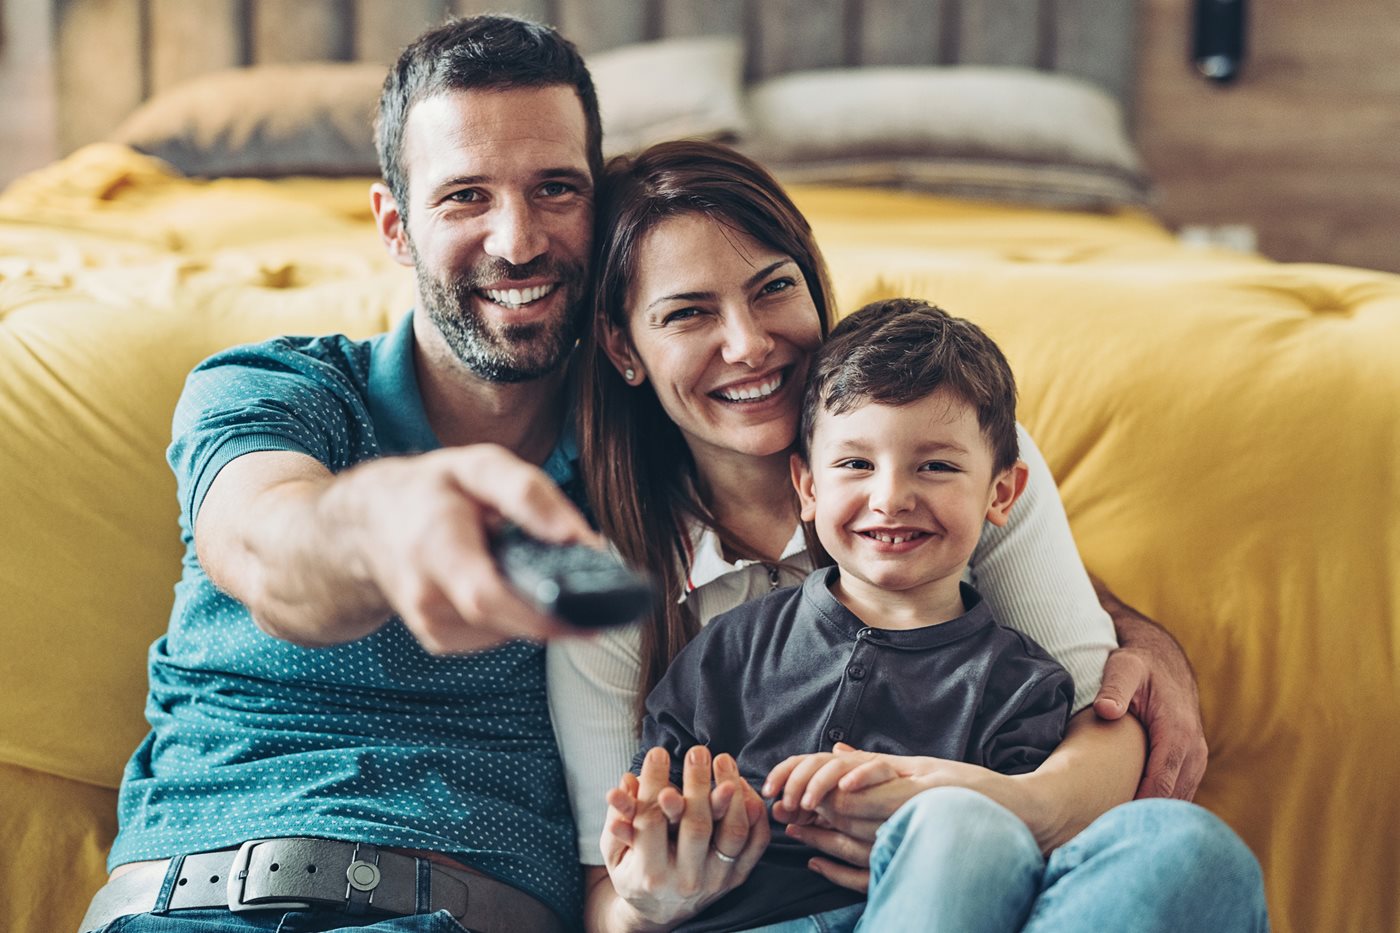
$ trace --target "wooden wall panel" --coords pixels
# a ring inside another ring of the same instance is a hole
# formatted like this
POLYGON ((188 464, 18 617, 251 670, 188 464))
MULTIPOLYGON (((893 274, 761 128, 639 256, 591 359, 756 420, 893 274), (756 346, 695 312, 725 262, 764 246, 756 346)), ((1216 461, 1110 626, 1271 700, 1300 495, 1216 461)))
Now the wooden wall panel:
POLYGON ((140 0, 56 0, 57 63, 56 76, 59 98, 60 149, 65 152, 102 137, 143 101, 146 91, 144 64, 145 51, 144 10, 140 0))
POLYGON ((197 75, 210 71, 240 66, 246 63, 246 5, 244 0, 149 0, 148 24, 150 39, 149 77, 150 93, 157 93, 197 75))
MULTIPOLYGON (((1047 63, 1057 71, 1084 78, 1104 87, 1125 103, 1125 109, 1131 114, 1134 83, 1135 46, 1121 37, 1137 35, 1138 3, 1124 0, 1055 0, 1057 13, 1050 25, 1052 33, 1052 53, 1047 63)), ((1183 49, 1186 36, 1182 34, 1183 49)))
POLYGON ((1042 0, 962 0, 957 17, 957 62, 965 64, 1006 66, 1037 67, 1041 58, 1042 0))
POLYGON ((1252 4, 1250 8, 1249 49, 1239 80, 1231 86, 1214 85, 1200 77, 1188 63, 1191 5, 1183 0, 1144 0, 1136 137, 1159 193, 1159 213, 1172 224, 1249 224, 1257 233, 1260 251, 1277 260, 1331 262, 1400 272, 1400 45, 1395 0, 1330 0, 1326 5, 1305 3, 1252 4))
POLYGON ((944 25, 947 3, 939 0, 863 0, 857 26, 857 61, 863 65, 934 65, 943 61, 944 25))
POLYGON ((558 19, 555 7, 557 0, 493 0, 452 0, 450 5, 456 16, 468 16, 489 13, 509 13, 540 22, 557 23, 558 19))
POLYGON ((705 0, 701 3, 694 0, 661 0, 658 16, 659 22, 658 36, 671 37, 718 35, 744 35, 748 32, 744 0, 705 0))
POLYGON ((756 34, 751 35, 750 64, 755 78, 799 70, 846 65, 847 60, 846 0, 762 0, 756 3, 753 22, 756 34))
POLYGON ((349 60, 353 53, 354 8, 351 0, 252 0, 251 61, 258 64, 324 60, 349 60))
POLYGON ((649 39, 649 7, 642 2, 620 3, 603 3, 598 0, 556 0, 556 22, 560 30, 573 41, 584 54, 649 39))
POLYGON ((379 0, 357 0, 355 10, 354 56, 356 60, 381 62, 387 65, 395 61, 402 50, 428 28, 443 23, 449 12, 449 4, 444 0, 400 0, 393 4, 385 4, 379 0))

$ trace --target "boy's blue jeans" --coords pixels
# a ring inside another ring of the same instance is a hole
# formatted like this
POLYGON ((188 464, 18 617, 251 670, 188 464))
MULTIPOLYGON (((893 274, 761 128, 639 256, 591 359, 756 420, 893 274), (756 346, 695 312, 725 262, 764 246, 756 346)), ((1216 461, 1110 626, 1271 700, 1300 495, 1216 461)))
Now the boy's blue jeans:
POLYGON ((364 933, 367 926, 375 933, 463 933, 464 928, 445 911, 387 919, 356 918, 333 912, 265 911, 237 914, 224 909, 185 910, 166 916, 140 914, 120 918, 103 928, 99 933, 333 933, 337 931, 357 930, 364 933))
POLYGON ((1185 930, 1268 931, 1262 876, 1256 858, 1232 830, 1203 808, 1175 800, 1139 800, 1114 808, 1044 859, 1027 827, 1014 814, 980 794, 962 788, 937 788, 911 799, 880 828, 872 855, 870 892, 867 903, 759 928, 765 933, 826 933, 918 931, 922 933, 1024 930, 1036 933, 1102 933, 1109 930, 1172 933, 1185 930))

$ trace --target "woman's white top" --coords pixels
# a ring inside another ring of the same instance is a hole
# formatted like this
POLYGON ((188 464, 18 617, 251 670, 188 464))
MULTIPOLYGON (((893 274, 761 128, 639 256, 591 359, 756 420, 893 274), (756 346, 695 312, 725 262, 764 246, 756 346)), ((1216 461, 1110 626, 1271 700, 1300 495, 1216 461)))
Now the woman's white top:
MULTIPOLYGON (((1074 543, 1052 474, 1030 436, 1018 426, 1020 457, 1029 467, 1028 483, 1004 528, 987 524, 963 577, 986 598, 997 620, 1033 638, 1069 671, 1075 686, 1074 712, 1090 704, 1099 689, 1103 666, 1116 641, 1111 620, 1098 601, 1074 543)), ((599 843, 606 812, 605 794, 631 766, 638 742, 634 717, 641 665, 639 627, 632 626, 585 637, 550 640, 546 656, 550 708, 579 836, 580 861, 591 866, 604 864, 599 843)), ((717 535, 701 526, 692 530, 692 557, 684 599, 701 623, 778 586, 797 585, 813 567, 799 524, 776 566, 754 561, 726 562, 717 535)))

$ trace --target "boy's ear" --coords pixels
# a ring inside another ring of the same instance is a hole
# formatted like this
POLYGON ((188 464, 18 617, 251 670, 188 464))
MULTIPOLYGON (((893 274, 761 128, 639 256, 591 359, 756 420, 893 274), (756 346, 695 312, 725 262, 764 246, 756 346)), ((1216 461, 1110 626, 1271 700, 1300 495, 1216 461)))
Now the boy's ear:
POLYGON ((998 527, 1004 526, 1008 521, 1011 507, 1024 490, 1028 479, 1028 467, 1023 461, 1017 460, 1014 464, 994 479, 990 493, 990 499, 986 519, 998 527))
POLYGON ((415 265, 399 207, 389 188, 381 182, 372 183, 370 191, 371 205, 377 229, 388 253, 393 260, 404 266, 411 267, 415 265))
POLYGON ((639 360, 636 358, 628 335, 609 321, 604 323, 602 329, 602 349, 624 380, 631 386, 639 386, 645 381, 646 376, 639 360), (626 375, 630 369, 634 375, 630 378, 626 375))
POLYGON ((805 522, 815 521, 815 501, 813 473, 808 464, 799 454, 793 452, 790 456, 790 469, 793 484, 798 494, 800 505, 800 519, 805 522))

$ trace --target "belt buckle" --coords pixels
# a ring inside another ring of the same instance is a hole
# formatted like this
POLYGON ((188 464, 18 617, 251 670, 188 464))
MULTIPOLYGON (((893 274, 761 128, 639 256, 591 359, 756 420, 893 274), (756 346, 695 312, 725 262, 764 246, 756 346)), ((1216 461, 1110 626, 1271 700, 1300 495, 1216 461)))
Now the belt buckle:
POLYGON ((244 897, 248 867, 250 863, 252 851, 256 846, 274 840, 264 839, 257 839, 244 842, 236 854, 227 879, 227 893, 228 909, 235 913, 272 909, 308 909, 313 905, 300 901, 266 901, 255 904, 245 903, 244 897))

